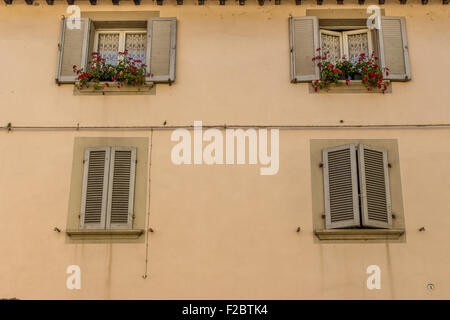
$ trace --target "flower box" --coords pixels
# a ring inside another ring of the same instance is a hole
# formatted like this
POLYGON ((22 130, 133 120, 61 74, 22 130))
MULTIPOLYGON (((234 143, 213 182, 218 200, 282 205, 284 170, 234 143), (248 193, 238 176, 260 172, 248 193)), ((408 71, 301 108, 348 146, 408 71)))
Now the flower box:
POLYGON ((141 85, 136 85, 136 86, 124 84, 117 82, 100 82, 99 85, 100 89, 95 89, 93 84, 87 84, 82 86, 77 82, 75 85, 74 92, 78 94, 90 94, 99 95, 118 94, 125 93, 123 94, 132 93, 136 93, 147 94, 151 92, 154 86, 154 82, 147 82, 141 85))
MULTIPOLYGON (((309 92, 318 94, 323 93, 376 93, 381 94, 382 92, 374 89, 369 91, 362 83, 362 80, 350 80, 347 85, 346 80, 339 80, 336 84, 332 84, 327 88, 322 90, 314 91, 313 81, 309 86, 309 92)), ((392 93, 392 87, 390 81, 386 81, 387 87, 386 91, 383 93, 392 93)))

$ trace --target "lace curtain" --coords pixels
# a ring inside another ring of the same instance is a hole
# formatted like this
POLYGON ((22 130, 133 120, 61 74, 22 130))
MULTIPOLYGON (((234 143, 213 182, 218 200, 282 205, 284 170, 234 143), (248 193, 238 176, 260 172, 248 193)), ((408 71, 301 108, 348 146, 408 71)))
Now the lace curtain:
POLYGON ((136 60, 141 60, 143 64, 144 62, 145 64, 146 48, 146 33, 128 33, 127 35, 126 33, 125 43, 125 47, 128 51, 128 57, 130 57, 136 60))
POLYGON ((119 56, 118 52, 122 50, 120 48, 124 48, 123 50, 128 50, 128 56, 136 60, 140 60, 145 64, 146 48, 146 33, 122 33, 123 37, 121 39, 121 33, 100 33, 98 37, 98 51, 100 56, 105 59, 107 64, 117 65, 119 60, 119 56), (125 41, 124 42, 121 46, 121 41, 125 41))
POLYGON ((341 58, 340 37, 338 36, 331 35, 322 33, 321 36, 321 48, 322 52, 320 53, 325 54, 328 50, 329 52, 327 55, 329 61, 334 64, 338 60, 341 58))
POLYGON ((119 44, 120 34, 118 33, 100 33, 98 39, 98 51, 101 57, 102 58, 106 59, 106 63, 113 65, 118 65, 118 60, 119 44))
POLYGON ((367 57, 369 55, 368 38, 368 37, 367 33, 360 33, 362 34, 358 34, 348 35, 348 44, 349 58, 348 56, 349 61, 353 62, 358 61, 359 56, 361 53, 365 53, 367 57))

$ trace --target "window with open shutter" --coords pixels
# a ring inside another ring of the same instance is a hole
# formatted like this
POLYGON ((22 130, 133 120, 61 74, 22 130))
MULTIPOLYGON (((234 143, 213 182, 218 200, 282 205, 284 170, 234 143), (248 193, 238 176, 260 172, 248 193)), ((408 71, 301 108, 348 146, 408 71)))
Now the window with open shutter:
POLYGON ((133 220, 134 196, 136 161, 136 148, 132 147, 111 147, 111 156, 108 197, 107 222, 107 228, 112 229, 131 229, 133 220))
POLYGON ((84 169, 80 221, 80 227, 84 229, 104 229, 106 221, 108 181, 110 158, 110 147, 92 147, 85 150, 84 165, 84 169))
POLYGON ((387 152, 385 148, 363 144, 359 144, 357 148, 355 144, 347 144, 323 149, 323 166, 325 209, 326 229, 357 227, 392 229, 392 217, 387 152))
POLYGON ((359 173, 361 200, 361 209, 362 223, 365 227, 388 228, 392 227, 392 218, 389 179, 387 155, 387 151, 383 148, 361 144, 358 146, 359 169, 359 173))
POLYGON ((82 198, 80 221, 80 229, 132 229, 133 223, 134 197, 136 166, 136 147, 91 147, 86 149, 85 153, 82 198))
POLYGON ((304 17, 296 17, 290 18, 290 44, 291 66, 291 81, 294 82, 310 82, 308 81, 319 79, 320 75, 319 69, 312 59, 316 56, 316 51, 319 47, 319 27, 318 18, 313 16, 306 16, 304 17))
POLYGON ((73 83, 76 81, 77 77, 73 70, 73 66, 75 65, 79 68, 85 68, 88 58, 90 20, 87 18, 80 18, 75 21, 63 17, 61 24, 61 28, 60 41, 58 46, 59 52, 59 56, 57 70, 57 79, 58 83, 73 83))
POLYGON ((177 25, 176 18, 149 18, 147 25, 147 49, 146 62, 150 75, 147 79, 147 81, 160 82, 168 82, 170 83, 175 81, 176 35, 176 31, 177 25))
POLYGON ((356 148, 354 144, 349 144, 323 149, 324 186, 325 200, 325 210, 326 228, 329 229, 351 227, 359 227, 360 223, 357 170, 356 152, 356 148))
POLYGON ((380 50, 382 67, 386 67, 389 69, 389 73, 385 79, 401 81, 406 81, 411 79, 411 75, 406 30, 405 17, 395 17, 381 16, 381 29, 378 30, 378 43, 380 50))
POLYGON ((312 60, 316 53, 316 49, 320 46, 322 54, 328 52, 327 56, 329 61, 334 64, 343 56, 353 62, 357 62, 360 54, 364 53, 367 58, 373 51, 380 60, 380 65, 385 74, 384 79, 392 81, 406 81, 411 79, 410 63, 406 30, 405 17, 397 17, 381 16, 381 28, 372 30, 365 28, 365 19, 322 19, 312 16, 290 18, 291 82, 310 82, 320 78, 320 70, 312 60))

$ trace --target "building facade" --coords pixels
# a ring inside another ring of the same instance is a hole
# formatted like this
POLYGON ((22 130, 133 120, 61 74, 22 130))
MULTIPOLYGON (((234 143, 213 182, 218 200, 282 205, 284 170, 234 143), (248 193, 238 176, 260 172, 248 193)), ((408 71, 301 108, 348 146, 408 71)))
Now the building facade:
POLYGON ((447 1, 392 1, 340 2, 264 2, 126 1, 76 1, 81 19, 69 20, 77 11, 64 1, 16 1, 0 6, 1 67, 0 80, 0 252, 0 298, 41 299, 448 299, 450 295, 450 220, 449 215, 450 169, 448 165, 450 132, 449 89, 450 10, 447 1), (357 77, 315 91, 314 82, 324 76, 313 58, 326 50, 333 66, 341 55, 357 60, 360 52, 378 57, 386 90, 367 90, 357 77), (117 82, 100 82, 100 88, 78 86, 78 76, 88 69, 91 55, 118 65, 124 50, 138 62, 146 64, 145 85, 117 87, 117 82), (79 266, 81 289, 69 287, 70 266, 79 266), (380 285, 369 285, 372 269, 380 279, 380 285), (244 135, 245 149, 239 149, 239 140, 232 135, 244 135), (366 11, 371 4, 379 7, 370 13, 366 11), (73 65, 84 70, 75 75, 73 65), (379 28, 368 28, 370 19, 379 28))

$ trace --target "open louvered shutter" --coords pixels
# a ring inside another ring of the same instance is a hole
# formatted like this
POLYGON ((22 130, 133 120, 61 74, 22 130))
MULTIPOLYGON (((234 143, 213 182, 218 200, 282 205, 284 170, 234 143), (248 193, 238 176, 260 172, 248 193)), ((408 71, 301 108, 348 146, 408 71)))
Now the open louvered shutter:
POLYGON ((387 152, 384 148, 360 144, 358 148, 360 186, 362 219, 362 225, 366 227, 385 228, 391 228, 392 224, 392 218, 389 179, 388 169, 387 152))
POLYGON ((379 41, 380 55, 382 67, 387 67, 388 69, 389 75, 384 78, 394 81, 406 81, 411 79, 410 63, 409 58, 406 29, 405 18, 403 17, 395 17, 381 16, 381 29, 378 30, 379 34, 378 39, 379 41))
POLYGON ((150 18, 147 23, 147 43, 146 64, 151 77, 147 77, 147 81, 160 82, 166 82, 170 83, 175 81, 175 60, 176 56, 175 52, 176 48, 176 31, 177 25, 176 18, 150 18))
POLYGON ((291 82, 307 82, 321 78, 320 77, 320 71, 316 64, 312 59, 316 56, 319 45, 319 25, 318 18, 313 16, 307 16, 303 17, 294 17, 290 18, 290 44, 291 66, 291 82))
POLYGON ((111 161, 110 168, 107 213, 107 229, 131 229, 133 221, 134 197, 136 162, 136 148, 132 147, 111 147, 111 161))
POLYGON ((106 221, 108 184, 110 155, 110 147, 90 147, 85 150, 84 167, 80 221, 80 227, 83 229, 104 229, 106 221))
POLYGON ((85 69, 88 58, 90 19, 86 18, 78 18, 79 21, 74 21, 63 17, 61 24, 61 28, 60 41, 58 45, 59 53, 57 72, 57 83, 73 83, 77 80, 77 76, 73 71, 73 66, 75 65, 79 68, 85 69), (79 22, 79 28, 75 28, 74 25, 79 22))
POLYGON ((323 149, 323 168, 324 182, 325 204, 325 209, 326 229, 353 227, 360 227, 360 222, 358 188, 356 153, 356 148, 354 144, 348 144, 339 146, 323 149))

